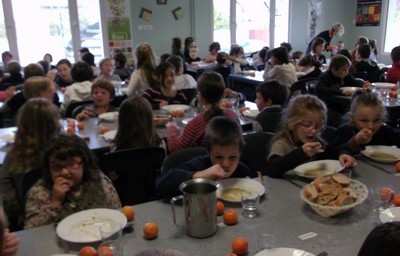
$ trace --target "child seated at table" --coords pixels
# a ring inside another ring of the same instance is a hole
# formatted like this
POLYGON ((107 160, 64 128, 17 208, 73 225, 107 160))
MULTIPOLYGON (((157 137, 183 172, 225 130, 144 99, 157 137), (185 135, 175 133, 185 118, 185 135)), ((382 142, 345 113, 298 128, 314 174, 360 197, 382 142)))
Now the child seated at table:
POLYGON ((381 256, 393 256, 397 255, 400 251, 400 221, 394 221, 392 222, 384 223, 377 226, 370 232, 364 241, 357 255, 360 256, 374 256, 378 255, 381 256))
POLYGON ((342 116, 348 112, 350 106, 344 102, 332 97, 333 96, 351 96, 353 90, 342 90, 341 87, 362 87, 364 82, 356 80, 350 73, 349 75, 349 70, 351 63, 349 59, 341 54, 336 54, 338 55, 333 56, 329 65, 329 69, 325 72, 320 75, 316 83, 316 95, 327 104, 328 112, 328 125, 332 126, 337 127, 342 123, 342 116))
POLYGON ((267 166, 265 174, 271 177, 282 177, 288 171, 306 162, 324 159, 335 159, 339 158, 340 164, 348 168, 355 165, 355 159, 349 155, 343 154, 339 147, 327 145, 319 136, 320 131, 324 128, 326 121, 326 114, 327 110, 325 104, 319 99, 312 95, 300 95, 291 99, 287 108, 285 115, 282 119, 285 120, 282 126, 282 130, 274 137, 271 147, 270 153, 267 159, 267 166))
POLYGON ((398 83, 396 82, 400 81, 400 46, 395 46, 391 51, 392 68, 391 66, 387 71, 386 82, 393 83, 398 83))
POLYGON ((119 111, 118 122, 118 129, 115 137, 112 142, 112 150, 119 150, 146 147, 154 147, 159 146, 166 149, 165 143, 156 132, 153 116, 153 112, 150 103, 142 97, 127 98, 122 104, 119 111))
POLYGON ((109 58, 103 58, 99 63, 100 72, 100 76, 97 77, 97 79, 104 79, 109 81, 113 81, 120 82, 121 80, 121 78, 117 75, 112 73, 113 69, 113 64, 111 59, 109 58))
POLYGON ((210 120, 215 117, 224 115, 232 118, 238 120, 237 114, 231 109, 221 109, 219 105, 221 99, 224 93, 225 85, 222 76, 215 72, 210 72, 206 71, 198 78, 198 98, 199 102, 203 108, 203 111, 193 118, 184 128, 181 135, 180 130, 176 122, 167 122, 167 144, 170 153, 180 149, 197 145, 204 145, 204 134, 207 125, 210 120))
POLYGON ((194 66, 198 65, 201 60, 201 58, 199 56, 199 51, 198 47, 194 45, 189 48, 189 55, 185 60, 185 62, 193 66, 194 66))
POLYGON ((288 95, 287 88, 275 80, 269 80, 271 81, 264 82, 257 85, 256 90, 256 101, 257 107, 260 112, 256 117, 255 121, 253 124, 253 130, 258 131, 270 132, 274 133, 280 130, 281 120, 282 116, 283 108, 286 103, 288 95))
POLYGON ((168 58, 167 61, 175 67, 175 79, 174 88, 177 90, 192 88, 197 88, 197 83, 191 75, 187 74, 183 74, 184 68, 183 58, 177 55, 173 55, 168 58))
POLYGON ((337 129, 332 142, 333 145, 339 145, 346 150, 353 154, 359 153, 360 151, 364 150, 366 145, 387 145, 389 146, 394 145, 399 146, 400 144, 392 129, 384 124, 384 120, 386 115, 386 109, 382 102, 378 97, 378 95, 367 90, 358 90, 354 94, 349 114, 348 115, 349 119, 348 123, 343 125, 337 129))
POLYGON ((118 195, 110 180, 104 176, 99 168, 95 163, 92 154, 84 140, 75 135, 67 135, 61 134, 54 144, 50 148, 46 153, 43 162, 43 176, 28 192, 26 203, 26 211, 25 228, 30 228, 53 223, 57 223, 66 217, 74 213, 84 210, 96 208, 104 208, 119 209, 121 205, 118 195))
POLYGON ((115 96, 115 89, 113 85, 110 81, 104 79, 100 79, 95 81, 92 86, 91 92, 91 96, 94 103, 87 106, 78 114, 77 113, 76 119, 81 120, 94 117, 98 117, 99 115, 107 112, 111 112, 118 111, 118 108, 111 105, 111 103, 115 96))
POLYGON ((210 122, 207 127, 204 138, 206 147, 209 154, 197 157, 190 160, 175 168, 166 171, 156 180, 156 190, 159 195, 167 197, 179 194, 179 185, 183 182, 195 178, 205 178, 215 180, 219 180, 231 177, 245 177, 250 176, 250 169, 239 161, 244 143, 241 127, 238 122, 228 117, 215 117, 210 122))
POLYGON ((153 110, 157 110, 167 105, 172 104, 189 104, 187 99, 183 92, 178 91, 173 87, 175 83, 175 69, 173 65, 167 62, 165 62, 160 64, 157 68, 157 72, 159 77, 160 85, 156 87, 147 89, 142 96, 149 101, 151 105, 153 110))

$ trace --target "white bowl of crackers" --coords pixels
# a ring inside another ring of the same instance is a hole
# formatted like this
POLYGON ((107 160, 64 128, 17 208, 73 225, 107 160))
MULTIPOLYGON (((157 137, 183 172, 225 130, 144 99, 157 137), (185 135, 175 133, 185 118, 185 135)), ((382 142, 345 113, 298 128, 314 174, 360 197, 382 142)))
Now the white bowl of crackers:
POLYGON ((322 176, 316 177, 311 183, 304 186, 300 192, 301 199, 311 206, 311 208, 321 216, 326 217, 331 217, 342 213, 364 202, 368 196, 368 189, 364 184, 356 180, 350 179, 342 173, 336 173, 333 175, 328 177, 322 176))

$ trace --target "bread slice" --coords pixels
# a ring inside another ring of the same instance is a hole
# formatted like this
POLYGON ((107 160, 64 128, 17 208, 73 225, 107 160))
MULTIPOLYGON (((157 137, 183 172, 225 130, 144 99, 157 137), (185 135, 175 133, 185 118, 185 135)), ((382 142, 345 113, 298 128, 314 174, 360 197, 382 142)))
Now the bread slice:
POLYGON ((315 178, 313 182, 313 183, 318 190, 319 185, 324 182, 325 182, 330 179, 330 178, 322 176, 319 176, 315 178))
POLYGON ((331 201, 336 198, 337 195, 335 195, 329 192, 320 192, 318 195, 317 200, 316 198, 316 203, 322 205, 326 205, 331 201))
POLYGON ((336 206, 342 206, 349 205, 353 203, 354 203, 354 199, 346 194, 347 193, 342 193, 337 197, 338 198, 334 201, 336 206))
POLYGON ((344 186, 349 186, 350 182, 349 178, 345 175, 341 173, 336 173, 331 176, 331 177, 334 181, 344 186))
POLYGON ((315 202, 316 198, 318 197, 318 193, 314 185, 312 184, 308 184, 304 186, 304 190, 303 191, 304 195, 309 201, 314 202, 315 202))

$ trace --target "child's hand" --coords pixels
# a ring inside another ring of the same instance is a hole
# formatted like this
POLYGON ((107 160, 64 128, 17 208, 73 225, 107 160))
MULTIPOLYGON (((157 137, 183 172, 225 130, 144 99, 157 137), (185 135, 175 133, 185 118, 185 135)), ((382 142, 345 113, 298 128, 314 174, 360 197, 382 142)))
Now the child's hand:
POLYGON ((4 233, 3 240, 3 248, 0 248, 1 249, 4 256, 12 256, 17 255, 18 249, 20 242, 19 238, 16 233, 10 233, 8 229, 4 229, 3 235, 4 233))
POLYGON ((60 206, 64 201, 66 195, 71 189, 72 185, 70 181, 63 177, 57 177, 54 182, 53 188, 52 189, 51 202, 53 206, 60 206))
POLYGON ((308 157, 312 157, 314 155, 320 150, 322 146, 320 142, 306 142, 302 147, 303 151, 308 157))
POLYGON ((89 116, 87 112, 88 111, 83 111, 77 115, 76 119, 79 121, 89 118, 89 116))
POLYGON ((364 128, 358 132, 355 137, 355 139, 356 143, 360 145, 361 144, 365 144, 369 143, 372 139, 373 133, 370 129, 366 128, 364 128))
POLYGON ((196 172, 193 176, 193 178, 203 178, 215 180, 219 180, 224 178, 226 177, 226 173, 220 165, 216 164, 206 169, 205 170, 196 172))
POLYGON ((164 106, 168 105, 168 101, 163 100, 159 103, 160 109, 164 106))
POLYGON ((341 166, 345 166, 345 168, 350 168, 356 166, 356 164, 357 164, 355 160, 352 156, 345 154, 343 154, 339 156, 339 161, 341 166))

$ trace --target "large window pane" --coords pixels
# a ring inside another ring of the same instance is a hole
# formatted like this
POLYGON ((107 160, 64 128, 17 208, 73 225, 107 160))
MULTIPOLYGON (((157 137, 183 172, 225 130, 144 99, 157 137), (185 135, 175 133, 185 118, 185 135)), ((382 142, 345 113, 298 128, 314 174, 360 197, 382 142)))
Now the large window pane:
POLYGON ((400 0, 389 0, 389 4, 386 29, 385 37, 384 52, 391 52, 391 51, 394 47, 399 45, 400 39, 400 33, 397 32, 400 31, 400 0))
POLYGON ((104 57, 103 40, 101 31, 100 14, 100 8, 98 0, 78 0, 78 8, 79 22, 81 33, 81 47, 87 47, 92 54, 95 55, 95 62, 98 63, 100 59, 104 57))
POLYGON ((274 43, 274 47, 278 47, 283 42, 288 42, 288 38, 289 30, 288 32, 289 24, 289 0, 276 0, 276 5, 275 24, 275 28, 274 35, 275 39, 274 43))
POLYGON ((239 45, 243 46, 245 53, 255 52, 261 49, 265 46, 270 46, 269 25, 270 14, 268 1, 260 0, 247 1, 249 0, 236 0, 236 22, 237 26, 236 33, 236 40, 239 45))
MULTIPOLYGON (((0 9, 1 7, 0 16, 0 51, 1 53, 5 51, 9 50, 9 46, 7 38, 6 29, 4 19, 4 17, 2 1, 0 1, 0 9)), ((1 63, 0 66, 2 66, 1 63)), ((1 58, 0 60, 1 62, 1 58)))
POLYGON ((55 62, 67 56, 65 48, 71 37, 70 32, 70 26, 68 8, 68 0, 49 1, 43 0, 28 1, 24 0, 17 0, 12 2, 17 35, 17 41, 21 65, 25 66, 30 63, 40 61, 46 52, 52 54, 55 62), (27 19, 29 17, 35 17, 27 19))
MULTIPOLYGON (((230 14, 229 12, 230 0, 215 0, 213 1, 214 9, 214 33, 213 35, 214 41, 219 42, 221 45, 221 50, 229 52, 230 46, 231 45, 230 38, 230 33, 229 20, 230 14)), ((208 54, 208 50, 207 48, 207 52, 208 54)))

